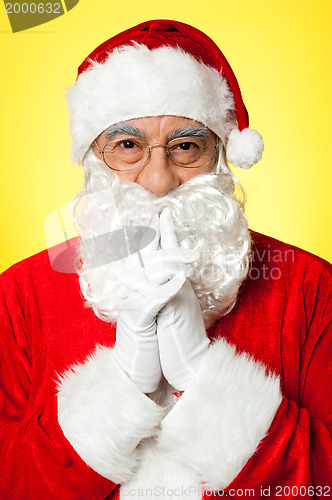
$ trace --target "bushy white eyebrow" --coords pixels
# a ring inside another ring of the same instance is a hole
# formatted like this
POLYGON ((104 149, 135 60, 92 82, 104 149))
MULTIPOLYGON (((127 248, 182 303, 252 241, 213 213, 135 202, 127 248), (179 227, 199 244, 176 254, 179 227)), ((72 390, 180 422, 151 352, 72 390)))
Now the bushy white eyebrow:
POLYGON ((122 134, 128 135, 136 137, 146 138, 145 134, 141 131, 135 127, 129 124, 125 123, 120 123, 113 125, 106 130, 106 136, 109 138, 122 134))
POLYGON ((208 137, 208 133, 209 133, 208 129, 206 127, 194 126, 187 126, 189 127, 180 128, 175 130, 168 135, 168 139, 169 141, 176 138, 186 137, 188 136, 201 137, 205 138, 208 137))

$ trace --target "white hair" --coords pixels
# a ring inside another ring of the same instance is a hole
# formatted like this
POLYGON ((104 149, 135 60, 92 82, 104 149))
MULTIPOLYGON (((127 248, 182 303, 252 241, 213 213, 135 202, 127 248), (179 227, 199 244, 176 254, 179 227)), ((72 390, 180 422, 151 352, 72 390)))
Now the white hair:
POLYGON ((88 306, 92 307, 96 315, 101 319, 109 322, 116 321, 119 304, 128 294, 127 288, 119 280, 113 271, 115 267, 121 265, 126 266, 126 259, 95 266, 96 258, 104 250, 97 240, 96 236, 130 225, 150 226, 154 217, 166 207, 170 208, 180 247, 198 250, 200 257, 192 264, 191 283, 200 303, 206 326, 210 326, 215 320, 229 312, 235 305, 240 286, 249 272, 250 250, 250 240, 247 221, 239 194, 243 194, 242 188, 226 164, 223 151, 220 152, 218 163, 213 173, 198 175, 162 197, 157 196, 134 183, 122 181, 101 161, 97 159, 90 150, 84 159, 85 175, 85 187, 73 201, 74 213, 79 226, 83 243, 89 241, 89 245, 81 245, 80 253, 81 265, 78 271, 81 290, 88 306))

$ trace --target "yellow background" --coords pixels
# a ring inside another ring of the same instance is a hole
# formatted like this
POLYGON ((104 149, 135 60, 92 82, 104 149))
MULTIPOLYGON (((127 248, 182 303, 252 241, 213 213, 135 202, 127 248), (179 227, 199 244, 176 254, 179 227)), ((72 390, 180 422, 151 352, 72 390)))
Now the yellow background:
POLYGON ((3 3, 0 4, 1 94, 0 270, 46 247, 44 236, 44 220, 56 208, 70 201, 82 182, 82 170, 71 166, 69 156, 70 146, 67 111, 64 96, 66 88, 75 81, 77 67, 90 51, 110 36, 147 19, 160 18, 176 19, 196 26, 216 41, 228 59, 238 79, 250 117, 250 124, 263 135, 266 149, 262 161, 249 171, 236 171, 248 194, 247 214, 252 228, 306 249, 332 261, 331 220, 331 22, 332 0, 216 0, 210 1, 192 0, 144 1, 80 0, 77 6, 66 14, 46 24, 20 33, 12 34, 3 3))

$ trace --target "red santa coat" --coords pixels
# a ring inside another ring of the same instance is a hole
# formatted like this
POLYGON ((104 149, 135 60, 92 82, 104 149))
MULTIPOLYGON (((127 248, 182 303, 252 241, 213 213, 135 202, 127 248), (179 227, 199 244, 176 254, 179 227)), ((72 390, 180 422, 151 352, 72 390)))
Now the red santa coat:
MULTIPOLYGON (((170 410, 160 406, 139 391, 110 360, 110 353, 115 341, 115 328, 99 320, 90 309, 84 307, 76 275, 57 273, 51 268, 46 251, 17 264, 1 275, 0 322, 0 499, 94 499, 117 498, 119 490, 113 477, 123 483, 130 481, 141 459, 139 441, 150 438, 177 464, 182 464, 198 480, 219 489, 214 498, 230 495, 235 498, 250 496, 276 498, 315 498, 332 496, 332 326, 332 273, 330 264, 303 251, 267 237, 253 233, 254 249, 252 271, 241 290, 236 307, 208 332, 215 340, 210 349, 211 355, 191 387, 178 399, 170 410), (265 370, 264 365, 280 377, 282 396, 278 396, 277 379, 265 370), (93 453, 94 447, 105 448, 106 459, 93 453), (59 382, 57 377, 70 367, 70 371, 59 382), (120 454, 109 458, 114 449, 120 454), (106 470, 109 464, 114 464, 114 470, 106 470)), ((209 490, 204 498, 212 498, 209 490)))

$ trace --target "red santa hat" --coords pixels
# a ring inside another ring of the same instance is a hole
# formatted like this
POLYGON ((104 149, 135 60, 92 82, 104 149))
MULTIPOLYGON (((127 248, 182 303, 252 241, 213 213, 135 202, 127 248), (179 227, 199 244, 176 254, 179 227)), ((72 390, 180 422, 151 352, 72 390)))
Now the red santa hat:
POLYGON ((260 160, 264 148, 262 138, 258 132, 248 128, 248 116, 235 75, 223 54, 217 46, 209 37, 199 30, 181 22, 165 20, 154 20, 142 23, 111 38, 96 48, 80 65, 76 82, 69 92, 68 97, 73 144, 72 149, 72 158, 74 162, 82 163, 85 155, 94 139, 109 126, 123 121, 141 117, 169 115, 186 117, 202 123, 215 133, 222 141, 226 149, 226 156, 233 165, 247 169, 260 160))

